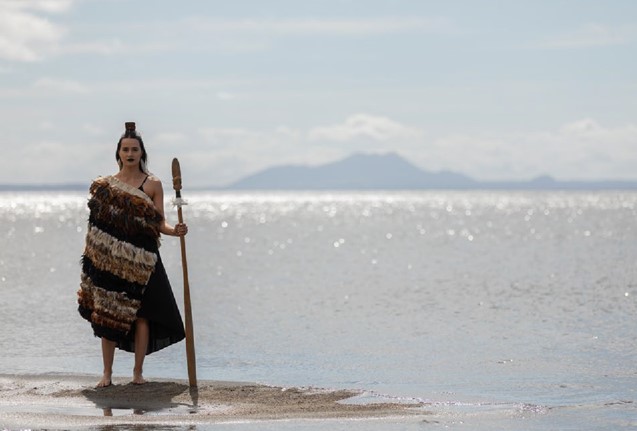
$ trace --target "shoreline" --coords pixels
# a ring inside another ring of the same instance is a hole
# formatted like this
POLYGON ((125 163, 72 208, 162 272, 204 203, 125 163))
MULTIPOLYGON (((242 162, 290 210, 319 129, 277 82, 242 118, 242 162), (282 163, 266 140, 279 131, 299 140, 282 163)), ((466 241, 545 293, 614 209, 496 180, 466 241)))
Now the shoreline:
POLYGON ((150 425, 189 425, 223 423, 242 421, 261 421, 323 419, 371 419, 428 415, 424 403, 388 402, 379 397, 379 402, 351 402, 353 398, 364 394, 361 390, 284 387, 270 386, 244 382, 200 381, 198 388, 191 389, 186 380, 168 379, 154 379, 143 385, 135 385, 124 379, 113 379, 113 385, 106 388, 94 388, 100 376, 62 374, 21 375, 0 374, 0 428, 5 429, 85 427, 105 425, 145 424, 150 425))

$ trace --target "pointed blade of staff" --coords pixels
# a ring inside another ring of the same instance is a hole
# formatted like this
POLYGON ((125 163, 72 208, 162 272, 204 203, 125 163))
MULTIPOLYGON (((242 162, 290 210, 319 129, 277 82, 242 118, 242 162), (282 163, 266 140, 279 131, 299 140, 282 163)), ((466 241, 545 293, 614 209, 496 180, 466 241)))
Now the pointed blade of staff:
MULTIPOLYGON (((195 348, 190 295, 185 243, 185 236, 180 236, 183 276, 184 304, 186 339, 186 347, 189 384, 191 388, 197 388, 195 348)), ((181 180, 181 172, 178 158, 173 158, 172 165, 173 187, 175 191, 175 204, 177 207, 179 223, 183 223, 182 207, 185 203, 181 197, 181 191, 182 187, 181 180)))

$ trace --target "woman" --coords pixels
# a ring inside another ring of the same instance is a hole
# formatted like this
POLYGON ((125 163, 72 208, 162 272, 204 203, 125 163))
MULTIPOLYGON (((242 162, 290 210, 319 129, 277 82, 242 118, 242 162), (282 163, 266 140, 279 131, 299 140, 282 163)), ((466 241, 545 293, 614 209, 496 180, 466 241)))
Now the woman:
POLYGON ((79 312, 92 326, 95 336, 100 337, 104 367, 102 379, 98 382, 97 387, 111 386, 115 347, 135 353, 132 383, 143 384, 143 363, 145 356, 184 339, 185 335, 182 319, 158 251, 160 234, 182 236, 188 232, 187 225, 178 223, 174 227, 167 223, 164 216, 163 188, 160 180, 149 174, 146 167, 147 155, 142 139, 135 129, 135 123, 125 123, 125 131, 117 145, 116 158, 120 171, 114 175, 96 179, 91 185, 88 205, 90 210, 86 244, 82 258, 81 284, 78 293, 79 312))

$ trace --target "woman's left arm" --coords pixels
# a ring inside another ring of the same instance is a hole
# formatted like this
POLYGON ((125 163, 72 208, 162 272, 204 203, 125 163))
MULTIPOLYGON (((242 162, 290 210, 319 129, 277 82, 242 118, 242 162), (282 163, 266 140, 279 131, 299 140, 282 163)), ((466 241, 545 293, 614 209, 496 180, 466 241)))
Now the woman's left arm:
POLYGON ((187 225, 184 223, 178 223, 174 226, 167 223, 164 212, 164 196, 162 184, 160 180, 154 177, 150 177, 148 182, 150 187, 149 194, 156 208, 163 218, 159 229, 162 234, 173 236, 179 236, 186 235, 188 231, 187 225))

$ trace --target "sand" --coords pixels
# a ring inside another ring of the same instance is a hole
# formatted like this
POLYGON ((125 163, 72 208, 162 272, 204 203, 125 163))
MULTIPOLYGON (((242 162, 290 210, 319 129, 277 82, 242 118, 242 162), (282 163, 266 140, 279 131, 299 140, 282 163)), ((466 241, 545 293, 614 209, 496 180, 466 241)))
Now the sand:
POLYGON ((361 390, 332 390, 313 388, 288 388, 237 382, 200 381, 197 389, 190 389, 186 381, 176 380, 155 379, 143 385, 134 385, 125 380, 119 381, 115 379, 112 386, 98 389, 93 386, 100 379, 96 376, 53 375, 0 375, 0 429, 21 429, 87 427, 107 425, 190 425, 240 421, 340 418, 371 418, 422 415, 428 414, 423 403, 399 401, 367 396, 361 402, 361 390))

